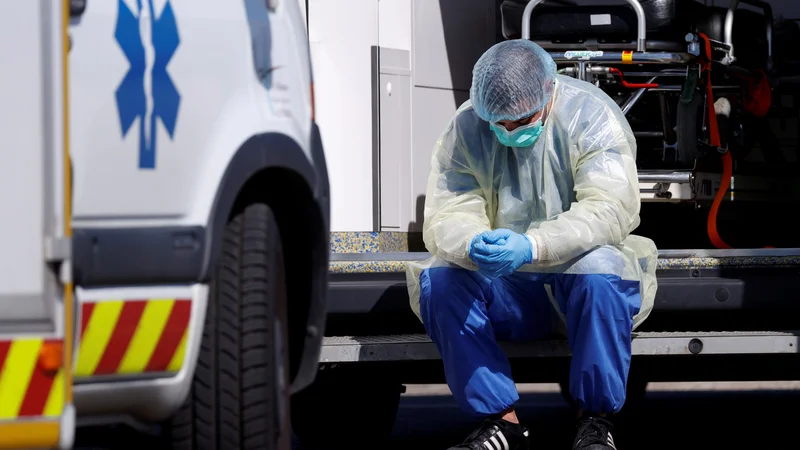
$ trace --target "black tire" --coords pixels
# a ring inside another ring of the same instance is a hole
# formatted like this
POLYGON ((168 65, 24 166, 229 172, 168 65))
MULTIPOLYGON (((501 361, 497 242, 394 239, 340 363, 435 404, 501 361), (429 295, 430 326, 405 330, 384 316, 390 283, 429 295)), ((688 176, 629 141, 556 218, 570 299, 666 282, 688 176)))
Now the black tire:
POLYGON ((391 434, 396 418, 403 386, 400 382, 393 380, 390 374, 383 372, 372 372, 352 371, 345 368, 335 368, 328 370, 320 370, 313 385, 293 395, 291 401, 292 427, 295 434, 305 447, 328 450, 337 449, 369 449, 380 448, 382 442, 386 441, 391 434), (354 426, 357 428, 358 438, 353 437, 354 426))
POLYGON ((237 449, 290 450, 291 441, 289 422, 288 348, 285 284, 280 236, 276 220, 270 208, 266 204, 255 203, 250 205, 230 220, 224 231, 222 250, 211 285, 201 346, 190 392, 185 403, 166 428, 170 447, 177 449, 237 449))

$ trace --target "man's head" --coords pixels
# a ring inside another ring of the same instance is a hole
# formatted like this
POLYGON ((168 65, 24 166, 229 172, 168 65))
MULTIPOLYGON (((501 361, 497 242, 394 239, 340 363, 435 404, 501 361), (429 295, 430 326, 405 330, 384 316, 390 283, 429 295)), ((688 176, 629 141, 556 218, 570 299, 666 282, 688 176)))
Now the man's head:
POLYGON ((509 131, 537 121, 541 116, 545 105, 552 96, 555 82, 556 66, 552 58, 539 46, 528 40, 512 40, 499 43, 493 46, 480 57, 473 70, 473 77, 470 95, 473 108, 480 118, 494 124, 505 127, 509 131))

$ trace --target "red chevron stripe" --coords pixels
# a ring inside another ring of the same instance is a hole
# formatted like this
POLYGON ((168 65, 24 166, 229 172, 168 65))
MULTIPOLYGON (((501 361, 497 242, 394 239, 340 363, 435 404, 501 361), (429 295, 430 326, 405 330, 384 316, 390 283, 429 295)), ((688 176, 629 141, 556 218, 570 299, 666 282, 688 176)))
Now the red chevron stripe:
MULTIPOLYGON (((30 379, 26 394, 20 407, 18 415, 24 417, 38 416, 42 415, 55 378, 55 374, 48 374, 40 368, 38 362, 30 379)), ((44 343, 57 342, 57 340, 47 341, 44 343)))
POLYGON ((180 299, 175 301, 169 317, 155 349, 145 370, 147 372, 152 372, 165 371, 173 357, 178 347, 189 324, 191 313, 191 300, 180 299))
POLYGON ((2 372, 2 370, 11 345, 12 341, 0 341, 0 375, 2 372))
POLYGON ((98 375, 115 373, 124 356, 127 349, 135 333, 147 302, 146 300, 132 300, 125 301, 118 320, 101 359, 99 362, 94 374, 98 375))
POLYGON ((85 303, 82 305, 81 320, 81 325, 79 337, 82 338, 89 323, 96 303, 85 303))

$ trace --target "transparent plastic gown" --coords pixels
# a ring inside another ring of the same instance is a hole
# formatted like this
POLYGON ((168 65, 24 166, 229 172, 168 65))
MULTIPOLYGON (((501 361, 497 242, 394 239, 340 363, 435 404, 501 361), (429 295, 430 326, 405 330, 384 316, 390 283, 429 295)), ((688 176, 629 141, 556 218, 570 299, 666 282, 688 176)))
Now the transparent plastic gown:
MULTIPOLYGON (((461 106, 435 145, 424 213, 423 239, 432 258, 407 265, 407 279, 412 308, 419 317, 420 275, 425 268, 447 266, 478 270, 468 256, 468 246, 474 236, 490 229, 507 228, 533 237, 537 245, 538 260, 519 269, 524 272, 616 275, 625 280, 640 281, 641 307, 633 322, 635 329, 651 312, 656 291, 657 248, 652 240, 631 234, 639 224, 640 198, 637 172, 635 138, 619 107, 596 86, 565 76, 558 76, 544 131, 533 146, 518 148, 505 147, 499 143, 488 123, 479 118, 469 100, 461 106)), ((554 308, 558 309, 558 303, 551 297, 554 308)))

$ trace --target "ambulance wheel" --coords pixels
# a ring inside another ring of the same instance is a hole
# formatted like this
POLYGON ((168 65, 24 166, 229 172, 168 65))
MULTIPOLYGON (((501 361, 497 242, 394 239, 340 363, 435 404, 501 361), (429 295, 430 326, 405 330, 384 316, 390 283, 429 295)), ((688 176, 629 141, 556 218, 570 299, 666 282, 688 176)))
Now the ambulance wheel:
POLYGON ((316 449, 368 449, 381 448, 380 444, 388 439, 394 426, 403 387, 400 382, 392 379, 391 374, 384 371, 375 371, 351 370, 347 367, 332 367, 319 371, 315 381, 311 386, 293 395, 291 401, 292 429, 304 447, 316 449), (357 424, 357 436, 353 436, 354 424, 357 424))
POLYGON ((210 288, 208 304, 196 369, 186 402, 166 428, 169 445, 175 449, 236 449, 289 450, 291 445, 289 409, 287 310, 284 271, 280 237, 275 216, 267 205, 254 202, 230 219, 224 231, 222 248, 210 288))

